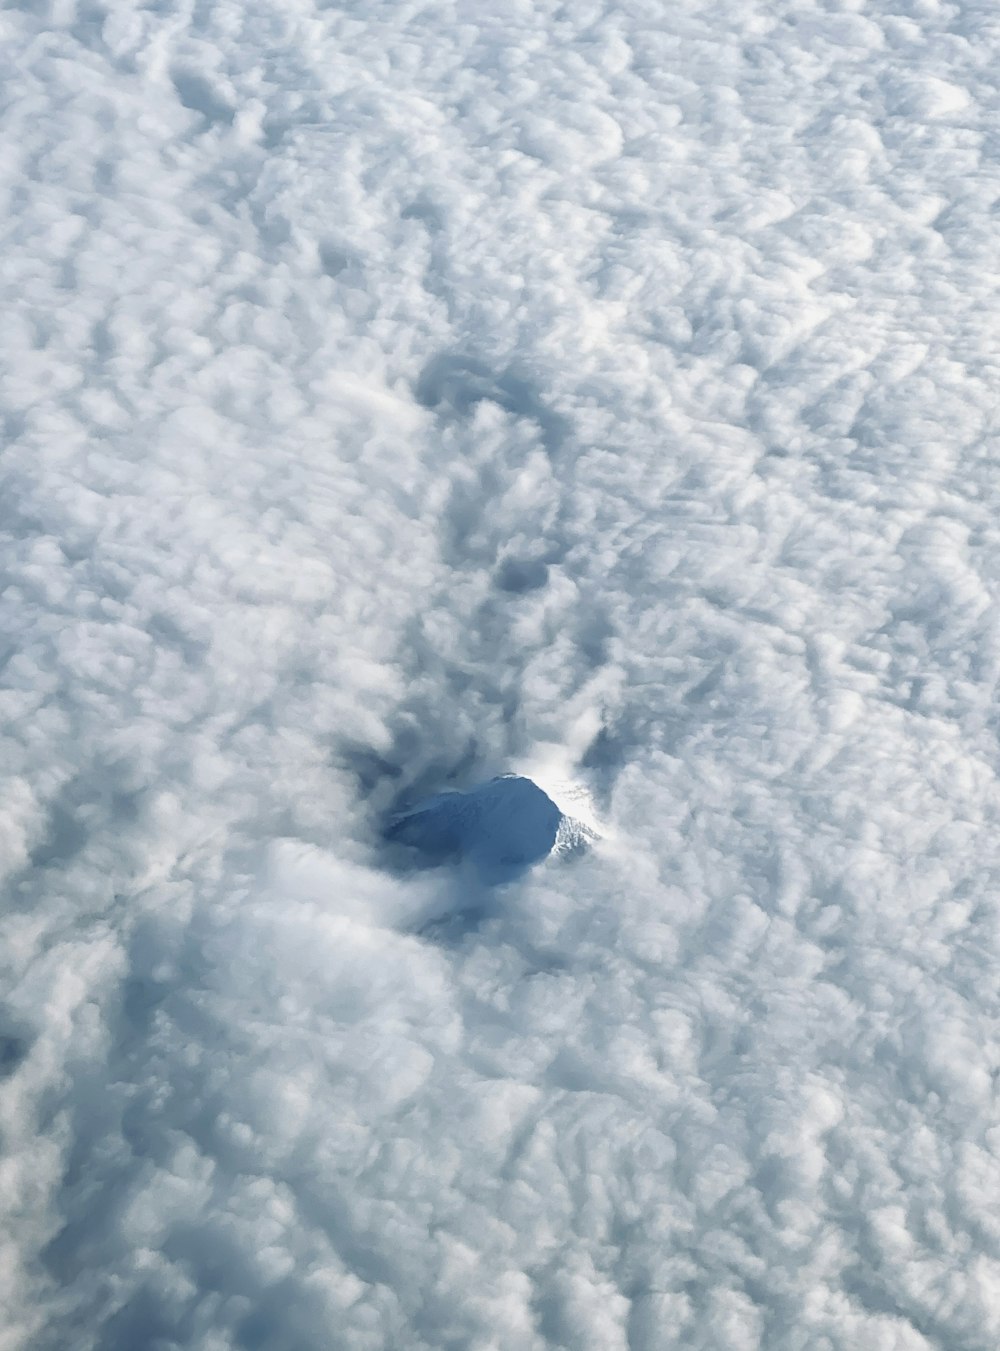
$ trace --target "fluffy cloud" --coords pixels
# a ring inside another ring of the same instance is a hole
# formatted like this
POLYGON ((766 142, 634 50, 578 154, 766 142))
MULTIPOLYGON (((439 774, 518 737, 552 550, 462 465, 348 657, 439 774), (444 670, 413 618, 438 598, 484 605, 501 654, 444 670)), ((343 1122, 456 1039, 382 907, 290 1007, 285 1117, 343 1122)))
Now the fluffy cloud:
POLYGON ((0 1351, 266 1351, 706 1347, 716 1351, 993 1351, 1000 1336, 1000 1139, 996 1119, 998 549, 995 71, 1000 32, 988 14, 930 3, 912 7, 542 5, 235 3, 198 6, 54 3, 4 9, 2 360, 0 924, 0 1351), (383 835, 392 814, 513 772, 530 777, 587 830, 587 849, 557 848, 462 924, 475 878, 449 864, 419 868, 383 835))

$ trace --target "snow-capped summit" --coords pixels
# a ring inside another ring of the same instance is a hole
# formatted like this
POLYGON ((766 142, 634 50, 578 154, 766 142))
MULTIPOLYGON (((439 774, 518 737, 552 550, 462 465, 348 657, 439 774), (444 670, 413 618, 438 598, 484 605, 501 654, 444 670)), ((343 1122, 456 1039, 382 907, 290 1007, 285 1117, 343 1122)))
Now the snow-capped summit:
POLYGON ((469 859, 482 881, 490 886, 509 881, 549 854, 558 841, 564 817, 552 799, 529 778, 504 774, 466 792, 449 791, 437 794, 392 819, 386 830, 387 837, 414 848, 431 862, 444 862, 450 859, 469 859))

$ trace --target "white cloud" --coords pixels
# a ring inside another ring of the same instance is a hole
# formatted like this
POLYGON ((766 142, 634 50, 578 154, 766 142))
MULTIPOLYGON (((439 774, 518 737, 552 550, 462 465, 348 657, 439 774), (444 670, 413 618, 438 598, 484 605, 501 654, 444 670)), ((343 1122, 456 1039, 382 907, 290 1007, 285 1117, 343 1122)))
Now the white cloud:
POLYGON ((192 9, 60 3, 4 9, 0 519, 0 858, 6 902, 0 922, 0 1351, 276 1351, 570 1347, 994 1351, 1000 1325, 995 1129, 998 623, 994 83, 1000 33, 987 15, 950 8, 685 6, 324 6, 258 3, 192 9), (382 838, 392 813, 510 772, 529 776, 588 833, 483 900, 481 880, 449 865, 420 868, 382 838))

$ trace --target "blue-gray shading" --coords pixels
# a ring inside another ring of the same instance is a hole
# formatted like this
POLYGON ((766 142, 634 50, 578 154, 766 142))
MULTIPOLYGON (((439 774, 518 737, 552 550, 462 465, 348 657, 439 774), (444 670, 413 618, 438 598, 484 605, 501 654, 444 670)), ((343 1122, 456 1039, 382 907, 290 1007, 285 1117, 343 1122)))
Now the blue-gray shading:
POLYGON ((387 838, 417 850, 430 863, 467 859, 485 885, 496 885, 513 880, 549 854, 555 842, 563 814, 547 794, 528 778, 505 774, 465 792, 449 791, 435 795, 390 819, 385 832, 387 838))

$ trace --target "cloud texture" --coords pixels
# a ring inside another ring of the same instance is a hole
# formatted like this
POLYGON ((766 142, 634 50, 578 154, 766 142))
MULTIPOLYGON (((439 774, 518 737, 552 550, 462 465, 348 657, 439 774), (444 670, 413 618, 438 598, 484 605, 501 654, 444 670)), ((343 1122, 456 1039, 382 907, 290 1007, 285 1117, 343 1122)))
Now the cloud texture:
POLYGON ((997 455, 1000 16, 982 3, 508 3, 49 0, 2 9, 0 430, 0 866, 0 1351, 662 1351, 994 1351, 1000 1339, 998 744, 1000 461, 997 455), (530 775, 564 812, 598 825, 587 850, 560 850, 500 891, 481 923, 455 928, 467 881, 452 868, 412 868, 382 837, 389 814, 509 772, 530 775))

